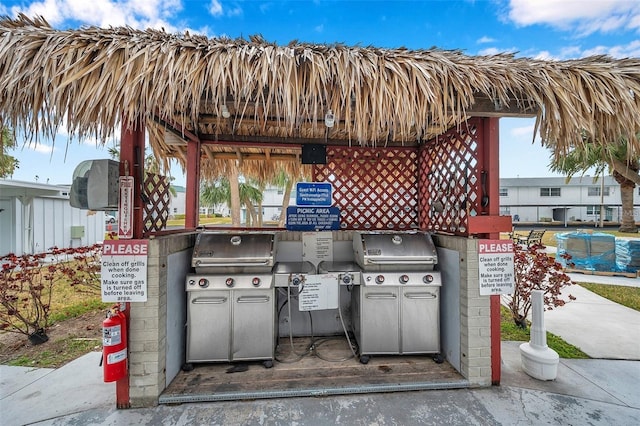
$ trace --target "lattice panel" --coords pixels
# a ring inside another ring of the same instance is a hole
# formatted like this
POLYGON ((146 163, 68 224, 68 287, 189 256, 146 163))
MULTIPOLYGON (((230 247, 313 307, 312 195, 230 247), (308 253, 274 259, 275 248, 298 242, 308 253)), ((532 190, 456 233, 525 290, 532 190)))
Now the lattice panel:
POLYGON ((420 214, 419 221, 421 229, 442 231, 460 235, 468 235, 468 218, 482 213, 483 207, 481 202, 482 192, 481 171, 479 167, 480 145, 479 140, 482 136, 482 120, 472 119, 458 129, 453 129, 425 144, 419 152, 419 208, 420 214))
POLYGON ((160 231, 166 227, 169 214, 170 196, 170 184, 167 177, 149 173, 145 173, 143 192, 148 199, 144 207, 143 219, 144 227, 143 233, 147 233, 151 231, 160 231))
POLYGON ((327 146, 327 164, 313 166, 313 180, 317 182, 330 182, 333 186, 333 205, 339 207, 341 212, 341 228, 355 230, 405 230, 418 228, 417 195, 417 151, 413 149, 391 148, 352 148, 327 146))

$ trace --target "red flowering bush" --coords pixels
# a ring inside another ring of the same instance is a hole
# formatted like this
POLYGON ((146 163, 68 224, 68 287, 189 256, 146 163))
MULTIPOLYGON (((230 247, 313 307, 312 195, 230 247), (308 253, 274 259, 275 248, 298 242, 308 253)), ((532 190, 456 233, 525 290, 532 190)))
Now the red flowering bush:
POLYGON ((18 255, 9 254, 0 258, 0 330, 19 333, 30 337, 37 336, 43 341, 47 341, 46 330, 49 325, 49 317, 52 297, 56 283, 65 280, 80 291, 95 291, 100 289, 100 265, 101 245, 87 247, 60 249, 55 247, 45 253, 18 255))
MULTIPOLYGON (((521 245, 515 244, 514 264, 515 268, 515 289, 507 304, 515 323, 519 326, 526 329, 527 325, 526 319, 532 307, 531 298, 531 290, 544 290, 543 300, 546 311, 564 305, 570 300, 575 300, 574 296, 568 294, 568 300, 564 300, 561 295, 562 289, 572 284, 569 276, 564 272, 561 264, 545 252, 545 246, 537 244, 527 248, 521 245)), ((570 255, 564 254, 563 258, 570 261, 570 255)))

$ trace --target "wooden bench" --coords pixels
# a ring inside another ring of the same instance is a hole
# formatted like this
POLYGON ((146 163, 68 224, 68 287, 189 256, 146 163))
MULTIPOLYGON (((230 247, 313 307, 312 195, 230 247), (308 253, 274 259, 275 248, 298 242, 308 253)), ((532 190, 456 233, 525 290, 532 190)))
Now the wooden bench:
POLYGON ((542 244, 542 238, 547 229, 533 229, 526 235, 517 234, 513 231, 510 235, 510 237, 514 242, 515 244, 519 244, 526 245, 529 247, 534 244, 542 244))

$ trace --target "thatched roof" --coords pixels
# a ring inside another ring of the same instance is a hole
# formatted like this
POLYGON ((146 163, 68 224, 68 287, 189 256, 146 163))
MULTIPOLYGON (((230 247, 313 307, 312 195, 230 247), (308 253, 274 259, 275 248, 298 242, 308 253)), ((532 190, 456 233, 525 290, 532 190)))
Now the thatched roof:
MULTIPOLYGON (((233 147, 235 141, 254 142, 259 146, 290 143, 293 149, 279 153, 297 155, 301 143, 318 142, 371 146, 419 144, 474 115, 497 116, 537 116, 543 143, 554 142, 558 153, 582 142, 583 132, 604 143, 623 137, 629 140, 630 154, 640 155, 640 58, 616 60, 603 56, 567 61, 541 61, 509 55, 468 56, 458 51, 389 49, 296 43, 280 47, 255 36, 249 40, 168 34, 162 31, 88 27, 76 30, 54 30, 42 19, 21 18, 0 20, 0 116, 5 124, 26 132, 43 131, 53 134, 64 122, 71 136, 105 139, 113 135, 122 116, 130 126, 143 119, 150 131, 151 144, 157 155, 184 158, 189 135, 220 145, 208 150, 241 153, 245 148, 233 147), (327 128, 323 119, 329 110, 335 114, 335 126, 327 128)), ((272 150, 258 149, 264 156, 272 150)))

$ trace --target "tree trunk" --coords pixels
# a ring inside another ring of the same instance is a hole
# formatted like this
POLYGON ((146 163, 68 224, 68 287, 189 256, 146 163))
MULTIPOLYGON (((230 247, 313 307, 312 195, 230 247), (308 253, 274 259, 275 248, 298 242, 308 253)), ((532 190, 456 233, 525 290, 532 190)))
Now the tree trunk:
POLYGON ((286 183, 284 190, 283 198, 282 203, 282 209, 278 225, 280 227, 284 227, 286 219, 286 211, 289 204, 293 183, 293 179, 289 179, 286 183))
POLYGON ((230 203, 231 213, 231 221, 233 227, 240 227, 241 222, 240 219, 240 213, 241 207, 239 185, 239 176, 237 168, 234 164, 230 169, 229 177, 229 181, 231 197, 230 203))
POLYGON ((634 196, 635 184, 629 185, 620 185, 621 192, 622 212, 621 225, 618 232, 631 233, 638 233, 638 229, 635 222, 633 200, 634 196))
POLYGON ((636 187, 635 183, 624 176, 615 170, 614 170, 613 175, 614 179, 619 183, 621 192, 622 216, 620 221, 621 225, 618 232, 631 233, 638 233, 638 229, 635 222, 633 201, 635 188, 636 187))

